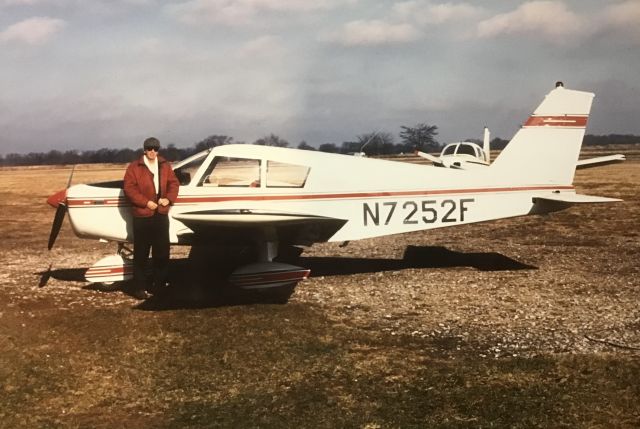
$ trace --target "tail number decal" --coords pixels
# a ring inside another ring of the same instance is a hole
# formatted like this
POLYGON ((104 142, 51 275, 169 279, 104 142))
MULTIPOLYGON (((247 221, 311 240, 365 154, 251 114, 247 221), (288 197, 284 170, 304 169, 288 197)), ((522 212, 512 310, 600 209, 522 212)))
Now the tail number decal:
POLYGON ((391 202, 387 202, 363 203, 364 226, 374 225, 378 226, 397 222, 401 220, 404 225, 413 225, 421 223, 428 224, 439 222, 446 223, 464 222, 465 218, 465 214, 468 210, 468 205, 476 200, 472 198, 465 198, 461 199, 446 199, 441 201, 435 200, 407 201, 400 203, 395 201, 391 202))

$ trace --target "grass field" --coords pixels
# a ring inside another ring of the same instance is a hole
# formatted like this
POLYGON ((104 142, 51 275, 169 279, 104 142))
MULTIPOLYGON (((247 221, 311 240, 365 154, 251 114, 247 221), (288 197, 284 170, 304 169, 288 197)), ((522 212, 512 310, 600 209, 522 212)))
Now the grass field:
MULTIPOLYGON (((170 299, 151 305, 141 304, 122 291, 100 292, 83 281, 83 269, 114 250, 113 245, 76 239, 66 223, 52 253, 45 250, 54 210, 45 205, 46 197, 66 185, 68 168, 17 168, 0 170, 1 225, 0 326, 0 427, 183 428, 233 427, 238 428, 430 428, 503 427, 634 428, 640 426, 640 227, 640 161, 633 159, 627 163, 577 172, 576 187, 583 193, 623 198, 623 203, 577 207, 559 213, 354 242, 346 247, 325 243, 305 249, 299 263, 312 269, 312 278, 300 284, 287 304, 240 304, 212 298, 210 294, 178 284, 170 299), (51 278, 42 279, 51 266, 51 278)), ((123 166, 78 167, 74 183, 121 178, 123 166)), ((186 249, 173 248, 172 276, 179 276, 186 249)))

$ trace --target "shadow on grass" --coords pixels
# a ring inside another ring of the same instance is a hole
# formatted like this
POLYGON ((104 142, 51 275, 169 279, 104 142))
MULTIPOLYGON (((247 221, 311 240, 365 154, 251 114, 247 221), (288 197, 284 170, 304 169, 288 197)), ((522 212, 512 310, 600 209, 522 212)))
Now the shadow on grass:
MULTIPOLYGON (((156 311, 182 309, 205 308, 255 304, 285 304, 294 291, 295 286, 286 286, 271 290, 240 290, 229 285, 226 281, 229 273, 229 264, 195 264, 187 258, 170 260, 169 269, 170 275, 167 287, 134 307, 141 310, 156 311)), ((74 268, 52 269, 50 265, 47 270, 35 273, 40 276, 38 287, 45 287, 51 278, 62 281, 87 283, 81 288, 85 290, 104 292, 119 292, 133 297, 134 286, 131 281, 116 282, 112 284, 94 283, 88 283, 85 278, 86 268, 74 268)))
MULTIPOLYGON (((157 311, 177 309, 200 308, 255 304, 285 304, 294 291, 296 285, 264 290, 241 290, 230 286, 226 280, 233 266, 238 266, 237 261, 222 256, 214 259, 214 263, 193 258, 171 259, 169 268, 170 276, 168 287, 134 307, 142 310, 157 311)), ((337 257, 303 257, 293 253, 281 258, 288 262, 311 269, 311 276, 345 275, 420 268, 441 268, 468 267, 486 271, 537 269, 537 267, 525 264, 501 254, 493 252, 481 252, 465 253, 450 250, 444 247, 423 247, 407 246, 402 259, 359 258, 337 257)), ((36 273, 40 276, 39 287, 44 287, 50 278, 64 281, 85 282, 85 268, 66 268, 52 270, 50 266, 45 272, 36 273)), ((105 292, 119 291, 131 296, 133 289, 131 282, 120 282, 109 285, 88 283, 83 289, 105 292)))
POLYGON ((40 276, 38 284, 39 288, 45 287, 50 279, 53 278, 57 280, 65 281, 84 282, 85 280, 84 274, 85 274, 87 268, 78 268, 52 269, 52 265, 49 265, 48 269, 44 271, 35 273, 35 274, 40 276))
POLYGON ((537 267, 520 262, 499 253, 491 252, 476 252, 468 253, 453 251, 443 247, 429 246, 425 247, 407 246, 402 259, 357 258, 333 257, 300 257, 295 262, 299 265, 310 268, 312 276, 344 275, 385 271, 395 271, 404 269, 469 267, 482 271, 499 271, 537 269, 537 267))

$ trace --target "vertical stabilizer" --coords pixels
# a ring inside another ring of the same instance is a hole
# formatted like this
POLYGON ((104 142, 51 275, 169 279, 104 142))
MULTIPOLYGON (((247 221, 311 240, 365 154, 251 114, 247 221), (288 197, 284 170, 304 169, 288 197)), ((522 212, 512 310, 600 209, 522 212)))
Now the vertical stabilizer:
POLYGON ((483 150, 485 154, 486 158, 485 161, 489 163, 491 161, 490 152, 490 132, 487 126, 484 127, 483 140, 483 150))
POLYGON ((496 159, 491 167, 492 171, 519 183, 536 184, 551 184, 568 185, 572 182, 594 95, 590 93, 566 89, 559 82, 557 87, 549 93, 496 159))

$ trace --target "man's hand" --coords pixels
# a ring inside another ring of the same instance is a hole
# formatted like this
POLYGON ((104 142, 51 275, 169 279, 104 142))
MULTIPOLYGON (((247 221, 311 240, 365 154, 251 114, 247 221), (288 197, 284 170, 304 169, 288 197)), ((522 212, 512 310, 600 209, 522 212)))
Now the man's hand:
POLYGON ((150 200, 147 203, 147 208, 151 210, 156 210, 158 206, 159 205, 150 200))
POLYGON ((163 206, 164 207, 168 206, 170 203, 170 201, 166 198, 160 198, 158 201, 159 205, 163 206))

